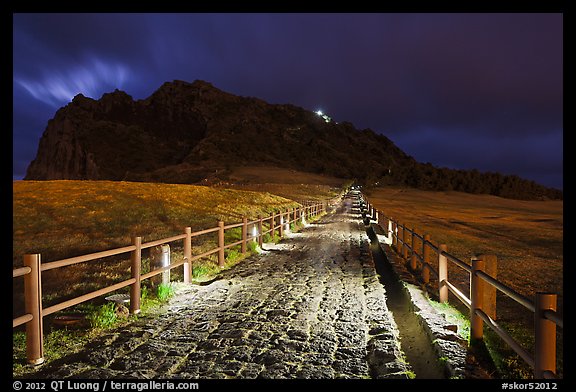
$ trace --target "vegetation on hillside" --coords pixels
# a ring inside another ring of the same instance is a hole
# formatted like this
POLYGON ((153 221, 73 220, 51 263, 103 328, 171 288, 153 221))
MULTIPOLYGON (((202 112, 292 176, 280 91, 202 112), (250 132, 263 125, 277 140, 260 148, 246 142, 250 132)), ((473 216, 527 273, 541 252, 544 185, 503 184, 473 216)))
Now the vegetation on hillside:
POLYGON ((422 190, 443 191, 455 191, 476 194, 488 194, 507 198, 525 200, 563 200, 563 194, 561 190, 546 187, 529 180, 523 179, 515 175, 505 175, 493 172, 481 172, 477 170, 459 170, 436 167, 429 163, 425 164, 415 162, 411 164, 392 169, 388 175, 378 178, 368 178, 365 182, 369 185, 375 184, 384 185, 407 186, 422 190))

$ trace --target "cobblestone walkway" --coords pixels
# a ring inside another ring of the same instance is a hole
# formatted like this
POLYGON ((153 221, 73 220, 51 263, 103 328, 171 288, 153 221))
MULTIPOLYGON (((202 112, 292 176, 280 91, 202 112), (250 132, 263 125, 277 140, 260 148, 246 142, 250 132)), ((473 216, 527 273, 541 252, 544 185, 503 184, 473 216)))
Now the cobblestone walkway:
POLYGON ((349 212, 350 200, 346 200, 339 210, 308 226, 299 233, 290 234, 279 245, 265 244, 263 253, 245 260, 233 269, 223 272, 220 279, 208 285, 179 285, 176 296, 156 315, 138 320, 125 327, 108 332, 91 343, 82 351, 44 366, 31 377, 38 378, 194 378, 406 378, 407 365, 403 362, 398 341, 398 330, 385 304, 385 291, 378 280, 370 253, 369 242, 359 216, 349 212))

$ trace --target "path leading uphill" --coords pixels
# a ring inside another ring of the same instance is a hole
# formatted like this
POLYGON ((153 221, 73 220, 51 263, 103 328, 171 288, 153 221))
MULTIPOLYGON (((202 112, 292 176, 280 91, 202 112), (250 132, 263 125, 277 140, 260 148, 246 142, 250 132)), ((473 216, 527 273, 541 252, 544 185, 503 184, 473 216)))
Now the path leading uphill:
POLYGON ((223 272, 219 279, 208 285, 178 285, 177 294, 158 314, 138 320, 125 327, 107 332, 86 346, 84 350, 41 367, 32 378, 179 378, 406 378, 407 367, 400 352, 397 328, 386 306, 385 291, 376 274, 365 229, 351 199, 345 199, 337 211, 306 227, 299 233, 290 234, 279 245, 265 244, 263 253, 249 258, 230 270, 223 272))

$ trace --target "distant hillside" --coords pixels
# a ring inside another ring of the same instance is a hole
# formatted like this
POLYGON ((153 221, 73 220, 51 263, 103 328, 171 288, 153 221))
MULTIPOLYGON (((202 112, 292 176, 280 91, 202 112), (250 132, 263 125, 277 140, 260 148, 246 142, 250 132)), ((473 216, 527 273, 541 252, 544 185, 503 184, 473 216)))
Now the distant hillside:
POLYGON ((521 179, 504 176, 476 178, 478 174, 441 169, 418 163, 387 138, 368 129, 358 130, 349 122, 338 123, 307 110, 291 105, 273 105, 256 98, 236 96, 222 91, 203 81, 187 82, 175 81, 164 84, 148 98, 136 101, 120 90, 105 94, 97 101, 79 94, 66 106, 60 109, 49 123, 41 139, 36 158, 29 166, 25 180, 68 179, 115 180, 178 183, 194 183, 228 181, 231 173, 239 167, 266 166, 320 174, 367 183, 393 184, 435 189, 449 189, 487 193, 516 198, 562 198, 562 193, 521 179), (469 181, 482 182, 494 180, 488 185, 471 185, 469 181))

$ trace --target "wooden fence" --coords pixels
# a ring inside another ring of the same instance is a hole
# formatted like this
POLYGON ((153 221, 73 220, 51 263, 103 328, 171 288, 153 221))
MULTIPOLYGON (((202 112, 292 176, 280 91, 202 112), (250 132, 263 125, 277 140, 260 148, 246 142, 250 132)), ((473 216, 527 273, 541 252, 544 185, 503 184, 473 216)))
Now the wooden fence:
POLYGON ((563 328, 563 320, 556 311, 557 301, 557 293, 536 292, 534 302, 496 279, 496 269, 497 257, 493 255, 481 255, 471 258, 470 265, 449 253, 446 244, 434 245, 429 234, 422 235, 399 221, 385 215, 368 202, 361 193, 361 209, 366 220, 375 221, 387 234, 387 241, 391 246, 409 265, 410 270, 420 273, 422 282, 428 285, 431 272, 438 281, 438 295, 440 302, 447 302, 449 291, 470 309, 470 341, 483 340, 483 328, 484 322, 528 364, 533 368, 534 378, 556 378, 556 327, 563 328), (535 343, 533 355, 523 347, 504 329, 496 321, 496 289, 534 313, 535 343), (470 274, 470 288, 468 296, 452 284, 448 278, 448 260, 470 274), (437 268, 432 265, 432 252, 436 252, 435 264, 437 268))
POLYGON ((43 345, 43 318, 51 314, 123 288, 130 286, 130 314, 140 313, 141 281, 183 265, 184 271, 184 283, 190 283, 193 262, 216 253, 219 267, 223 267, 225 262, 225 250, 239 245, 243 254, 247 252, 248 241, 256 241, 262 247, 264 235, 269 234, 273 239, 277 232, 282 238, 291 224, 314 217, 326 212, 328 201, 314 203, 272 214, 266 217, 259 216, 254 221, 243 218, 242 222, 227 225, 221 220, 216 227, 191 233, 191 227, 186 227, 183 234, 144 243, 139 236, 132 237, 132 245, 123 247, 46 263, 42 263, 40 254, 24 254, 24 266, 13 270, 13 278, 24 277, 24 292, 25 314, 13 319, 13 328, 26 324, 26 343, 27 361, 31 364, 40 364, 44 362, 43 345), (123 281, 57 304, 43 309, 42 292, 42 272, 124 253, 130 253, 131 267, 131 278, 123 281), (141 250, 175 241, 183 241, 183 259, 141 275, 141 250), (192 238, 217 232, 218 247, 197 255, 192 255, 192 238), (225 242, 225 230, 242 227, 241 240, 227 244, 225 242), (254 229, 249 234, 249 225, 254 229))

